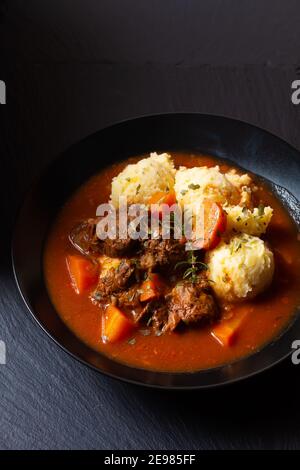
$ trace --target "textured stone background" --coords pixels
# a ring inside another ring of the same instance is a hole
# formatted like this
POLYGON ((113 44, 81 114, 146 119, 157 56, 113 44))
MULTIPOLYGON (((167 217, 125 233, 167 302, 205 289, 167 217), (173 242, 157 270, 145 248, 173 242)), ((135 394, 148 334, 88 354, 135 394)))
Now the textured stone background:
POLYGON ((0 159, 2 227, 0 234, 0 339, 6 340, 8 364, 0 367, 0 449, 92 449, 96 448, 129 449, 300 448, 300 412, 299 405, 300 382, 298 370, 286 362, 263 375, 234 386, 205 392, 179 393, 147 390, 108 379, 78 363, 54 345, 31 319, 18 294, 13 280, 9 256, 11 225, 24 191, 52 158, 68 146, 104 126, 122 119, 150 113, 185 111, 211 112, 245 120, 269 130, 300 149, 299 125, 300 121, 299 107, 291 105, 291 81, 297 79, 300 62, 300 3, 296 0, 235 1, 231 0, 192 1, 162 0, 84 0, 9 0, 1 2, 0 51, 0 78, 7 83, 7 105, 0 108, 0 159))

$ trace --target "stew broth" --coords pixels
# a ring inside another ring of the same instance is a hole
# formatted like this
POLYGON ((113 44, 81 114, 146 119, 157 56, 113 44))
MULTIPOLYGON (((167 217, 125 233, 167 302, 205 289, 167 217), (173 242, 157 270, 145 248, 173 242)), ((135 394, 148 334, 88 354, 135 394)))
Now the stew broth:
MULTIPOLYGON (((253 300, 230 306, 234 312, 249 312, 239 331, 238 341, 230 347, 224 347, 211 336, 211 327, 197 328, 189 328, 182 332, 172 332, 159 336, 151 335, 145 336, 138 330, 134 334, 135 342, 126 340, 113 344, 104 344, 101 339, 101 324, 102 312, 99 306, 93 304, 89 298, 89 293, 78 295, 72 288, 65 257, 76 250, 69 243, 68 237, 72 228, 83 219, 95 216, 97 206, 109 199, 111 188, 111 180, 129 163, 135 163, 140 158, 132 158, 126 161, 112 165, 90 179, 69 199, 60 212, 51 230, 46 244, 44 256, 44 274, 49 294, 58 313, 66 325, 85 343, 92 348, 120 362, 147 369, 169 371, 190 371, 217 366, 250 354, 278 335, 291 319, 296 308, 300 303, 300 243, 297 228, 284 208, 267 186, 260 184, 255 195, 256 201, 273 207, 274 215, 264 238, 269 242, 275 257, 275 273, 272 285, 266 293, 253 300)), ((219 164, 222 172, 228 171, 231 167, 211 156, 195 155, 183 153, 172 153, 175 165, 188 167, 219 164)))

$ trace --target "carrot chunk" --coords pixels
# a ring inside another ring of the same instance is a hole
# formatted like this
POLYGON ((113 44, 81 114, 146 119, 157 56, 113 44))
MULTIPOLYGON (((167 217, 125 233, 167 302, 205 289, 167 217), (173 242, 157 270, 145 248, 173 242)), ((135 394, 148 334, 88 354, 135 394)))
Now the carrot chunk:
POLYGON ((98 264, 91 261, 79 255, 67 255, 67 265, 73 287, 77 294, 81 294, 85 291, 91 287, 97 282, 98 278, 99 269, 98 264))
POLYGON ((176 201, 176 197, 175 192, 176 191, 172 190, 168 192, 158 192, 153 195, 152 196, 149 201, 149 204, 167 204, 168 206, 172 206, 176 201))
POLYGON ((118 308, 112 304, 109 304, 105 310, 103 330, 102 337, 104 342, 114 343, 123 339, 129 335, 135 328, 134 323, 128 319, 126 315, 118 308))
POLYGON ((203 222, 204 227, 203 234, 203 238, 196 240, 193 244, 195 248, 199 249, 203 249, 207 250, 215 248, 219 243, 221 239, 221 235, 225 232, 227 223, 227 219, 226 214, 218 203, 209 200, 205 200, 203 204, 203 215, 204 219, 203 222))
POLYGON ((164 291, 165 285, 161 278, 159 275, 160 274, 152 273, 150 274, 149 274, 147 279, 143 282, 141 288, 140 301, 143 302, 148 302, 151 300, 157 299, 158 298, 162 295, 164 291))
POLYGON ((211 331, 211 335, 223 346, 229 347, 234 345, 237 339, 238 333, 241 326, 247 315, 247 311, 243 311, 239 314, 235 315, 231 318, 229 320, 225 320, 214 327, 211 331))

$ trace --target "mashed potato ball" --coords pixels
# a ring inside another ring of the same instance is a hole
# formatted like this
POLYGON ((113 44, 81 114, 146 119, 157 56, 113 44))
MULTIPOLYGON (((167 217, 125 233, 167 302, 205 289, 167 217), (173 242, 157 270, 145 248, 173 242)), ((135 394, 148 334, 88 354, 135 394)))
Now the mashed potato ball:
POLYGON ((151 153, 149 157, 141 160, 135 164, 128 164, 125 168, 119 175, 113 178, 111 192, 111 201, 117 208, 119 205, 119 196, 127 196, 127 204, 146 204, 152 195, 160 191, 168 191, 174 188, 175 174, 174 164, 169 154, 165 153, 161 154, 151 153))
POLYGON ((224 241, 215 249, 207 253, 206 261, 208 265, 210 279, 213 281, 212 286, 217 296, 229 301, 235 301, 249 299, 264 291, 270 284, 272 280, 274 272, 274 260, 273 253, 261 239, 247 234, 241 234, 231 238, 229 242, 224 241))
POLYGON ((204 166, 189 168, 182 167, 176 172, 175 183, 175 190, 177 199, 182 205, 191 204, 195 202, 202 202, 205 198, 221 204, 238 204, 240 200, 240 192, 238 188, 227 179, 226 174, 221 173, 219 166, 209 168, 204 166))

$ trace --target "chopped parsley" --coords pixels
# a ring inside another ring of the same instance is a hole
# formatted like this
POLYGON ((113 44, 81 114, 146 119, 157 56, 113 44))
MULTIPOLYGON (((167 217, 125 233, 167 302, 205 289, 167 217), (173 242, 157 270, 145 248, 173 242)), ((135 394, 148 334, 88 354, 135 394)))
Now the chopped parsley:
POLYGON ((261 217, 264 215, 265 206, 263 204, 259 204, 258 209, 258 216, 261 217))
POLYGON ((198 184, 194 184, 192 183, 188 185, 188 187, 189 189, 196 190, 200 188, 200 185, 198 184))
POLYGON ((232 244, 231 247, 231 254, 240 250, 242 246, 242 242, 238 240, 234 239, 232 244))

